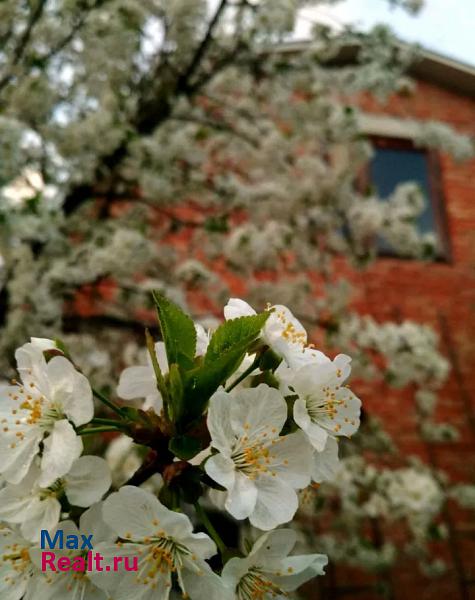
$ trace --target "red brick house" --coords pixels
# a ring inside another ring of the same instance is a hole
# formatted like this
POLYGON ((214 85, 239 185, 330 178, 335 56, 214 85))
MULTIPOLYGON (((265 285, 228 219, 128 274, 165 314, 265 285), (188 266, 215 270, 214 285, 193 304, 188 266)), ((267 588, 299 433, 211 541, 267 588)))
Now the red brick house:
MULTIPOLYGON (((381 418, 403 452, 421 456, 432 465, 447 471, 452 480, 475 483, 475 381, 473 375, 475 364, 475 159, 458 164, 442 153, 427 152, 413 147, 411 137, 416 122, 439 121, 475 138, 475 68, 429 52, 424 52, 422 58, 413 68, 411 74, 415 82, 414 94, 394 96, 382 104, 370 96, 360 97, 359 104, 364 113, 366 132, 374 137, 376 150, 372 174, 376 184, 381 183, 383 194, 392 190, 383 188, 412 178, 417 180, 425 191, 429 205, 420 227, 436 234, 441 244, 441 256, 431 263, 381 256, 368 270, 354 278, 357 307, 381 320, 406 318, 431 325, 439 332, 443 352, 452 365, 451 377, 441 392, 437 416, 457 426, 461 434, 458 442, 427 444, 418 435, 413 396, 406 393, 385 395, 382 387, 380 395, 364 396, 366 408, 381 418)), ((400 600, 411 598, 463 600, 475 599, 475 515, 450 505, 444 516, 450 537, 437 550, 449 564, 449 574, 436 580, 424 579, 410 563, 400 565, 390 578, 393 599, 400 600)), ((331 579, 322 583, 321 598, 357 598, 368 600, 381 597, 370 587, 377 582, 353 570, 336 568, 331 579)))

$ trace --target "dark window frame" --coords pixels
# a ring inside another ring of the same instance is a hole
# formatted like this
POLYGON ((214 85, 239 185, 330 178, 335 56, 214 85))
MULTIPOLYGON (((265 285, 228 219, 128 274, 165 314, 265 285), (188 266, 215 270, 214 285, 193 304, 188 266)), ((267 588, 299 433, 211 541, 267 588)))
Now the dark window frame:
MULTIPOLYGON (((379 135, 371 135, 367 138, 375 148, 386 148, 398 150, 406 150, 424 152, 427 158, 429 190, 429 201, 431 205, 434 218, 435 230, 439 243, 439 250, 433 260, 451 264, 453 260, 452 247, 449 231, 446 198, 442 183, 442 173, 440 157, 437 151, 419 147, 410 139, 379 135)), ((372 185, 369 162, 362 170, 358 179, 358 188, 364 192, 372 185)), ((379 256, 396 258, 409 259, 387 250, 379 251, 379 256)))

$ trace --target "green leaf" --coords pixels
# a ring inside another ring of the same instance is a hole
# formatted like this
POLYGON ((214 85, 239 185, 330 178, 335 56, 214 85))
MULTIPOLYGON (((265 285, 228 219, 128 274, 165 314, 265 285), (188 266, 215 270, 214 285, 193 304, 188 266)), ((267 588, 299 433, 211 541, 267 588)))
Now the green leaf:
POLYGON ((215 359, 213 363, 209 364, 205 363, 199 367, 187 373, 185 379, 185 396, 186 400, 185 415, 188 421, 200 416, 206 408, 210 396, 217 390, 220 385, 224 385, 227 380, 236 370, 242 361, 249 346, 249 342, 247 339, 227 351, 222 353, 220 357, 215 359))
POLYGON ((194 324, 191 318, 182 311, 179 307, 157 292, 153 292, 153 298, 157 309, 162 336, 165 346, 169 365, 176 363, 185 370, 192 368, 196 349, 196 333, 194 324))
POLYGON ((200 440, 196 438, 191 437, 184 435, 179 435, 181 436, 176 436, 170 440, 169 445, 169 449, 176 456, 182 460, 189 460, 195 456, 203 449, 200 440))
POLYGON ((181 417, 183 413, 183 405, 184 389, 180 371, 178 365, 174 363, 170 365, 168 377, 170 394, 169 412, 172 422, 177 422, 181 417))
POLYGON ((236 371, 248 350, 258 337, 270 313, 266 312, 257 315, 242 317, 225 322, 217 329, 211 339, 205 356, 202 363, 186 373, 183 378, 184 384, 184 397, 186 403, 184 413, 185 420, 189 421, 199 417, 204 411, 211 395, 217 390, 220 385, 224 385, 230 376, 236 371))
POLYGON ((244 344, 248 346, 258 337, 270 313, 264 312, 256 315, 241 317, 229 320, 220 325, 214 333, 210 341, 204 360, 204 365, 211 365, 226 352, 244 344))

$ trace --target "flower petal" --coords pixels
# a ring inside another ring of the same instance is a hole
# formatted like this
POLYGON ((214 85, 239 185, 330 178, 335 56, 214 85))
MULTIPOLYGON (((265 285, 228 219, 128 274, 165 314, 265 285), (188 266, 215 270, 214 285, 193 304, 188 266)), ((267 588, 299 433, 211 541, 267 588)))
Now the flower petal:
POLYGON ((291 529, 278 529, 269 532, 261 536, 255 543, 249 555, 252 559, 254 565, 265 567, 268 562, 283 558, 287 556, 295 545, 297 539, 297 535, 295 531, 291 529))
POLYGON ((65 491, 69 502, 73 505, 81 507, 88 507, 100 500, 110 487, 111 483, 111 477, 110 470, 105 460, 96 456, 84 456, 76 460, 68 474, 65 477, 65 491))
POLYGON ((49 382, 46 373, 47 364, 42 351, 40 348, 31 343, 27 343, 16 350, 15 357, 17 364, 17 368, 23 382, 36 391, 48 397, 50 396, 50 391, 49 382))
POLYGON ((21 525, 21 534, 27 539, 35 542, 39 542, 41 530, 45 530, 50 531, 56 527, 60 520, 61 508, 60 502, 54 497, 48 497, 43 499, 35 498, 33 503, 30 506, 30 511, 28 516, 21 525))
MULTIPOLYGON (((168 373, 169 370, 168 359, 164 342, 160 341, 155 343, 155 351, 158 363, 163 374, 168 373)), ((151 362, 150 365, 151 367, 151 362)))
POLYGON ((228 491, 228 495, 225 504, 225 508, 231 515, 237 519, 243 519, 251 515, 256 505, 257 497, 258 492, 255 483, 246 476, 238 472, 237 471, 233 487, 228 491))
POLYGON ((270 467, 273 473, 285 480, 287 484, 296 489, 301 489, 307 486, 310 482, 310 475, 312 455, 312 449, 303 432, 297 432, 281 437, 271 447, 272 462, 270 467))
POLYGON ((351 357, 344 354, 339 354, 334 358, 333 363, 338 370, 337 376, 340 384, 344 382, 349 376, 351 372, 351 357))
POLYGON ((350 437, 358 430, 360 422, 360 417, 361 401, 352 391, 345 387, 343 387, 335 391, 336 401, 333 414, 331 416, 325 415, 319 418, 319 423, 327 428, 333 435, 350 437))
POLYGON ((324 575, 324 568, 328 563, 328 556, 321 554, 314 554, 310 555, 304 555, 287 557, 281 563, 280 567, 282 572, 287 574, 282 576, 273 575, 271 579, 278 587, 284 591, 294 591, 307 581, 319 575, 324 575))
POLYGON ((83 447, 81 438, 77 436, 71 424, 66 420, 61 420, 55 422, 52 432, 44 441, 44 450, 41 462, 41 475, 39 481, 40 487, 48 487, 57 479, 67 474, 73 463, 81 454, 83 447))
POLYGON ((233 487, 235 480, 235 466, 232 460, 220 454, 216 454, 208 459, 205 464, 205 470, 209 477, 227 489, 233 487))
POLYGON ((265 384, 261 384, 255 388, 240 390, 232 399, 227 408, 231 415, 232 430, 239 436, 246 435, 250 441, 264 439, 269 440, 278 436, 284 425, 287 418, 287 405, 283 396, 279 391, 265 384))
POLYGON ((294 402, 293 413, 294 419, 297 425, 304 431, 313 447, 319 451, 323 451, 329 434, 321 427, 317 423, 313 423, 311 420, 304 400, 299 398, 294 402))
POLYGON ((161 504, 155 496, 139 488, 131 486, 124 486, 117 492, 110 495, 103 503, 103 518, 107 525, 120 537, 140 540, 149 536, 157 527, 152 523, 161 517, 161 504))
POLYGON ((149 366, 133 366, 127 368, 121 373, 117 390, 118 397, 128 400, 138 398, 144 398, 158 393, 156 381, 152 368, 149 366))
POLYGON ((235 436, 230 420, 230 408, 233 402, 233 397, 221 388, 219 388, 210 399, 208 412, 207 423, 212 440, 211 445, 225 455, 229 455, 232 442, 235 436))
MULTIPOLYGON (((220 577, 216 575, 204 561, 195 561, 189 566, 192 568, 185 568, 182 572, 182 580, 185 588, 182 592, 194 600, 235 600, 234 590, 227 588, 220 577), (198 573, 195 568, 199 568, 198 573)), ((192 561, 185 559, 185 567, 192 561)))
POLYGON ((192 533, 192 524, 186 515, 169 510, 154 496, 143 489, 132 486, 124 486, 117 492, 110 495, 103 503, 103 519, 121 538, 136 540, 142 540, 151 536, 159 529, 164 531, 168 536, 180 539, 190 537, 192 533))
POLYGON ((237 318, 244 316, 251 316, 256 314, 256 311, 246 302, 240 299, 236 298, 230 298, 228 302, 224 308, 224 315, 226 320, 237 318))
POLYGON ((338 453, 338 443, 336 439, 329 436, 325 447, 322 452, 315 452, 314 457, 314 462, 312 472, 312 480, 319 483, 333 478, 339 466, 338 453))
POLYGON ((269 476, 261 476, 256 480, 256 484, 258 491, 257 501, 253 512, 250 517, 251 524, 260 529, 265 530, 271 530, 281 524, 289 522, 293 517, 298 507, 298 498, 296 493, 292 487, 280 478, 269 476))
POLYGON ((14 433, 7 435, 4 434, 0 436, 0 471, 5 480, 13 484, 19 483, 27 474, 35 456, 39 451, 39 445, 43 434, 39 428, 33 428, 24 431, 25 435, 23 438, 17 438, 14 433))
POLYGON ((195 323, 195 329, 197 337, 196 356, 204 356, 207 350, 209 344, 210 338, 208 333, 201 324, 195 323))
POLYGON ((104 522, 102 510, 102 502, 98 502, 94 504, 83 513, 80 518, 79 527, 80 533, 87 534, 93 534, 93 540, 95 545, 101 542, 112 541, 117 537, 110 527, 104 522))

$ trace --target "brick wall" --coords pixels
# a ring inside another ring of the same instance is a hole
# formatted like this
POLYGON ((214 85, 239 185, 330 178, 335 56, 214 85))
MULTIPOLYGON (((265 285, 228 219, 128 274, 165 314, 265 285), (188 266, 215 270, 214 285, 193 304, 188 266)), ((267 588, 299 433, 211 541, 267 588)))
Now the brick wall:
MULTIPOLYGON (((405 392, 386 394, 383 385, 373 395, 366 389, 363 396, 365 405, 372 414, 380 415, 402 452, 419 455, 437 467, 447 470, 453 481, 475 482, 475 381, 473 375, 475 364, 475 160, 458 165, 443 153, 440 157, 441 177, 452 256, 450 262, 429 264, 408 260, 381 258, 362 274, 352 277, 356 291, 355 304, 362 311, 382 320, 407 318, 433 326, 441 336, 442 351, 451 362, 452 372, 449 380, 441 391, 437 417, 458 426, 461 440, 454 443, 439 443, 428 445, 418 435, 413 395, 405 392)), ((439 544, 435 551, 449 563, 449 573, 441 579, 432 580, 424 578, 410 561, 402 562, 386 579, 391 597, 400 600, 408 598, 467 600, 475 600, 475 523, 473 515, 450 504, 443 518, 449 530, 449 540, 439 544)), ((426 82, 418 82, 414 95, 392 98, 383 105, 367 95, 360 99, 361 107, 369 113, 422 120, 435 120, 447 123, 464 133, 475 135, 475 99, 464 97, 426 82)), ((363 600, 381 597, 376 591, 377 579, 363 575, 356 570, 337 568, 326 581, 322 581, 320 592, 313 597, 327 598, 356 597, 363 600)))

